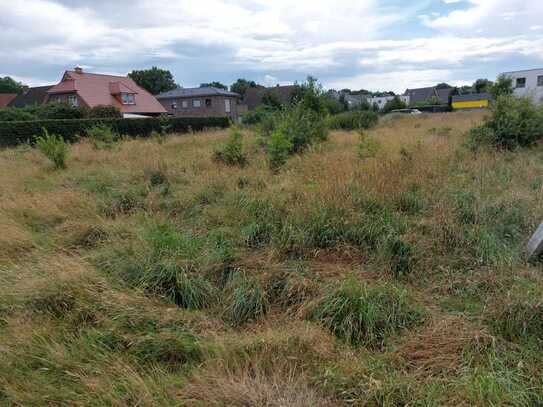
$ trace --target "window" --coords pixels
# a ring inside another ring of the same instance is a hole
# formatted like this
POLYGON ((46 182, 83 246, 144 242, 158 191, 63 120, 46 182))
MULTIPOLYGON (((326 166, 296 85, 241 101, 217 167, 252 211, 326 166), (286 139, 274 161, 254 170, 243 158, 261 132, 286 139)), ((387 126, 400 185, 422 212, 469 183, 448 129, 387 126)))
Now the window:
POLYGON ((193 107, 196 108, 200 108, 201 106, 201 100, 193 100, 193 107))
POLYGON ((74 107, 76 107, 78 106, 78 102, 77 97, 76 95, 68 95, 68 104, 74 107))
POLYGON ((517 78, 516 81, 516 88, 525 88, 526 84, 526 78, 517 78))
POLYGON ((211 107, 212 105, 212 100, 210 99, 205 99, 205 106, 207 107, 211 107))
POLYGON ((183 109, 187 109, 188 107, 188 101, 184 100, 183 102, 182 100, 182 107, 183 109))
POLYGON ((125 105, 131 105, 135 104, 135 98, 134 94, 124 93, 121 94, 122 102, 125 105))
POLYGON ((230 99, 225 99, 225 111, 226 113, 230 113, 231 111, 231 103, 230 99))
POLYGON ((173 101, 171 105, 172 110, 178 109, 177 108, 178 106, 176 101, 173 101))
POLYGON ((537 81, 537 86, 539 87, 543 86, 543 75, 539 75, 541 76, 538 76, 537 81))

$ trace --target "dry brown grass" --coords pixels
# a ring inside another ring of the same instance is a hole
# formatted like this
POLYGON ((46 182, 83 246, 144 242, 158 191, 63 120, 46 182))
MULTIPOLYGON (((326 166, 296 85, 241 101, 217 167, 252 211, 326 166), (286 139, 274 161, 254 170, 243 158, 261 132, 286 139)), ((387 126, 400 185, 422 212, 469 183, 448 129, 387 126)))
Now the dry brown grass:
POLYGON ((406 341, 401 345, 397 351, 398 356, 405 362, 407 367, 413 374, 427 377, 459 374, 469 360, 471 355, 477 355, 486 352, 488 347, 493 345, 494 339, 486 330, 479 327, 461 317, 436 315, 421 331, 408 337, 406 341))

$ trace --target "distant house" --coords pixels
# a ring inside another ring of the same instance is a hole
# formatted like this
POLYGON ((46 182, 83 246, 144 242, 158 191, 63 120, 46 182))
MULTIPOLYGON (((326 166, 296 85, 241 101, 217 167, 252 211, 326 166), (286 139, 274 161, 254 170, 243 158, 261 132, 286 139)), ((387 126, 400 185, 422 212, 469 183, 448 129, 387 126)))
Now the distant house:
POLYGON ((378 96, 367 98, 367 102, 372 106, 377 105, 381 110, 386 104, 386 103, 392 100, 397 97, 407 105, 409 105, 410 97, 409 95, 397 95, 393 96, 389 95, 387 96, 378 96))
POLYGON ((8 106, 10 102, 12 102, 17 96, 17 94, 11 94, 5 93, 7 94, 0 94, 0 108, 4 108, 8 106))
POLYGON ((269 95, 274 97, 278 100, 281 105, 285 105, 289 103, 291 99, 292 94, 296 88, 296 85, 291 85, 283 86, 277 85, 277 86, 268 88, 262 87, 252 87, 248 88, 243 99, 243 103, 248 106, 248 110, 253 110, 262 105, 264 100, 265 96, 269 95))
POLYGON ((543 104, 543 68, 539 69, 532 69, 520 71, 507 72, 503 74, 512 79, 513 82, 514 94, 518 96, 526 96, 530 97, 538 104, 543 104))
POLYGON ((427 87, 425 88, 407 89, 404 94, 404 96, 409 97, 409 106, 417 106, 418 104, 425 103, 435 98, 441 105, 445 105, 449 103, 449 99, 454 89, 453 87, 445 88, 427 87))
POLYGON ((74 70, 65 72, 60 83, 51 87, 46 92, 45 103, 52 102, 68 103, 73 106, 92 107, 103 105, 116 107, 124 114, 135 114, 151 116, 162 114, 167 112, 153 95, 137 85, 133 80, 127 77, 89 73, 84 72, 80 67, 74 70))
POLYGON ((178 117, 230 117, 234 120, 238 118, 240 114, 246 111, 246 107, 239 105, 240 95, 236 93, 212 87, 203 87, 199 88, 179 88, 156 95, 157 99, 168 113, 178 117))
POLYGON ((18 95, 9 103, 8 107, 13 107, 20 108, 28 106, 38 106, 44 104, 48 96, 47 91, 53 86, 49 85, 47 86, 43 86, 28 88, 30 87, 24 87, 22 93, 18 95))
POLYGON ((491 97, 488 93, 479 93, 477 94, 472 94, 458 95, 452 96, 452 105, 453 109, 457 110, 470 109, 479 109, 486 108, 490 105, 491 97))

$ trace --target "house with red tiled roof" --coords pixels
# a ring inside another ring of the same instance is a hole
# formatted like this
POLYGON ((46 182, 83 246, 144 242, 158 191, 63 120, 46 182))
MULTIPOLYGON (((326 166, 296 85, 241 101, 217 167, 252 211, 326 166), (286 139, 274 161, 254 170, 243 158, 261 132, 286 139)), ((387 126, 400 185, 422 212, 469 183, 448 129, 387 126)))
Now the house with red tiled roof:
POLYGON ((156 98, 144 89, 140 87, 131 79, 127 77, 83 72, 83 68, 76 68, 72 71, 66 71, 59 83, 48 89, 45 103, 52 102, 67 103, 73 106, 78 106, 90 108, 97 106, 114 106, 123 114, 157 115, 167 113, 165 108, 160 104, 156 98))
POLYGON ((17 96, 17 94, 5 93, 4 94, 0 94, 0 108, 3 108, 8 106, 10 102, 14 100, 17 96))

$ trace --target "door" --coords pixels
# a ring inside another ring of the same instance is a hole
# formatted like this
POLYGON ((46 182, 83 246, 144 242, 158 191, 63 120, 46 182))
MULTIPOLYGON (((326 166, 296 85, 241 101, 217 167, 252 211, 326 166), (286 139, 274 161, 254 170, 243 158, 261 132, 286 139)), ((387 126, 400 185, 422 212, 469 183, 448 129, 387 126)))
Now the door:
POLYGON ((230 113, 231 111, 231 103, 230 99, 225 99, 225 111, 226 113, 230 113))

